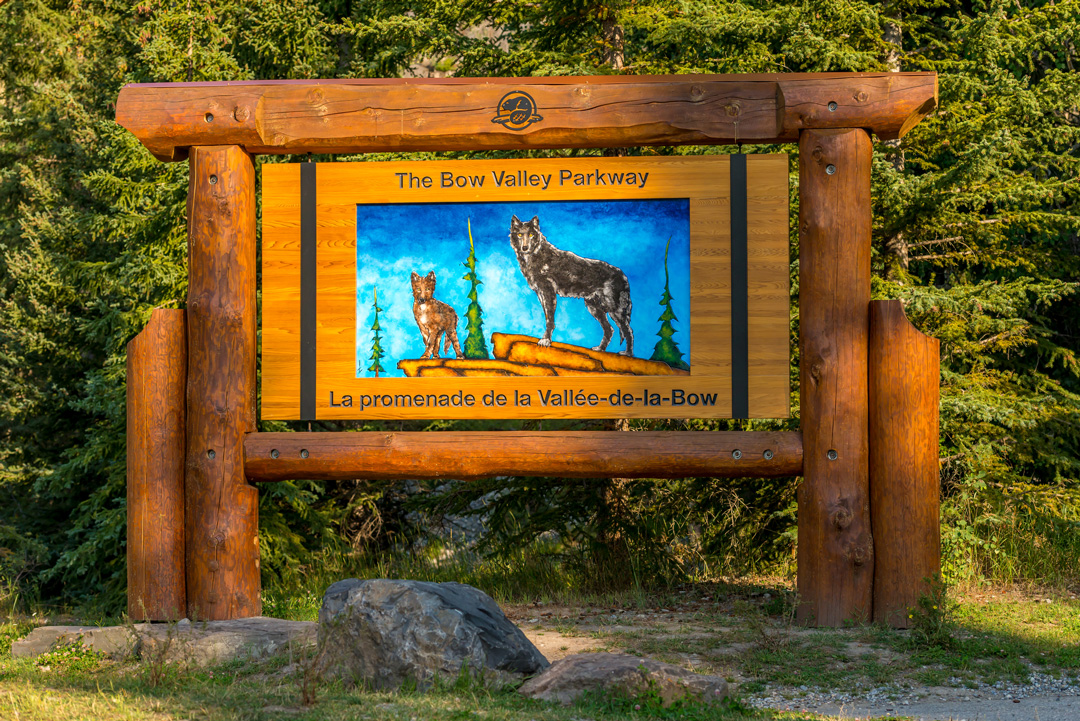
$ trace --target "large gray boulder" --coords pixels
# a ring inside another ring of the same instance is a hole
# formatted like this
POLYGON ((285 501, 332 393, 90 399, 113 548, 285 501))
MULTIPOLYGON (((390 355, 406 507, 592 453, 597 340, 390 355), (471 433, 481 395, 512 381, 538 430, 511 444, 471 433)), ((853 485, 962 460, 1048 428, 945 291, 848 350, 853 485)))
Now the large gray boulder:
POLYGON ((714 676, 697 674, 673 665, 637 656, 607 653, 584 653, 568 656, 555 662, 543 673, 525 682, 518 690, 521 694, 531 698, 569 704, 587 691, 605 691, 637 696, 652 691, 657 693, 665 707, 684 699, 709 703, 719 701, 727 697, 729 688, 724 680, 714 676))
POLYGON ((378 689, 395 689, 409 680, 426 687, 435 677, 454 678, 464 669, 488 683, 503 683, 540 672, 550 664, 487 594, 464 584, 377 579, 364 581, 352 579, 336 582, 326 591, 319 615, 320 664, 324 677, 342 679, 347 685, 359 684, 378 689))

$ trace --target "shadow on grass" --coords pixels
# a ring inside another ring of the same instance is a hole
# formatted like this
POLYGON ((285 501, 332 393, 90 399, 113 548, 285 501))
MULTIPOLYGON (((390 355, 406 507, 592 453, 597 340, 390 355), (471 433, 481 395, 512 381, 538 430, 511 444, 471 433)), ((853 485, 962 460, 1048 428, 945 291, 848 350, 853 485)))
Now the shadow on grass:
POLYGON ((475 719, 488 716, 514 721, 570 721, 586 717, 601 721, 620 719, 705 721, 727 721, 737 719, 814 719, 818 716, 753 710, 735 701, 710 706, 690 702, 665 708, 653 697, 632 698, 614 695, 593 695, 569 707, 522 698, 513 688, 491 689, 467 679, 443 681, 427 691, 375 692, 345 689, 340 683, 324 683, 315 706, 303 708, 296 680, 282 672, 281 660, 271 663, 232 664, 187 672, 164 685, 149 687, 135 664, 103 662, 94 669, 41 668, 30 659, 13 659, 0 657, 0 695, 20 719, 128 719, 161 718, 162 714, 227 721, 292 719, 336 721, 361 717, 368 719, 475 719))

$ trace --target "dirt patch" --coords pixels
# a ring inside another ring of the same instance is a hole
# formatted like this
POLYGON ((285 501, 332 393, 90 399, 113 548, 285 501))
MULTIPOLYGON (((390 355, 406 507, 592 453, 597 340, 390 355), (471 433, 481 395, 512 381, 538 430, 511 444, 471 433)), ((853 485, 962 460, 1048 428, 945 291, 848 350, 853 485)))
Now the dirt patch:
POLYGON ((535 631, 524 629, 525 634, 547 659, 552 662, 573 654, 603 651, 608 650, 608 645, 602 641, 594 638, 575 636, 565 636, 557 631, 535 631))
POLYGON ((537 603, 508 607, 506 612, 547 657, 553 661, 570 654, 604 650, 641 655, 728 679, 746 702, 756 707, 814 712, 829 718, 857 719, 899 717, 925 719, 1032 719, 1051 721, 1080 718, 1080 680, 1069 647, 1080 644, 1080 634, 1061 620, 1076 614, 1073 593, 1028 589, 979 590, 956 594, 968 617, 1009 614, 1003 630, 969 622, 958 623, 953 633, 959 643, 950 650, 929 652, 913 643, 911 632, 864 625, 838 629, 803 628, 792 623, 793 593, 784 583, 757 582, 740 588, 692 589, 687 593, 642 601, 575 606, 537 603), (999 604, 1020 603, 1004 611, 999 604))

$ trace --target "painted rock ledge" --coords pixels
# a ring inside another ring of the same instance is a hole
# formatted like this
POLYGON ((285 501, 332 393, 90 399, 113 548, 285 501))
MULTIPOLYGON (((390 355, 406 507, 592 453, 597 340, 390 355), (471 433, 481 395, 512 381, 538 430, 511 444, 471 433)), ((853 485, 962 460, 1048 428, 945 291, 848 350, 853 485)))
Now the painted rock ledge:
POLYGON ((662 375, 689 375, 688 371, 672 368, 667 363, 636 358, 609 352, 596 351, 585 347, 553 341, 550 347, 539 346, 537 337, 514 334, 492 333, 493 359, 420 359, 399 361, 397 365, 408 377, 472 377, 517 376, 549 377, 554 376, 588 376, 604 374, 657 376, 662 375))

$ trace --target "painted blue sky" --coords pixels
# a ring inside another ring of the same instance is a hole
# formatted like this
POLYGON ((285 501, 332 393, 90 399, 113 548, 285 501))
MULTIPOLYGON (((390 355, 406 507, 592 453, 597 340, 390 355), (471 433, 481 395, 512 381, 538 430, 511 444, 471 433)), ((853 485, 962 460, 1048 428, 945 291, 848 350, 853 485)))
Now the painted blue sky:
MULTIPOLYGON (((664 248, 671 237, 668 267, 674 311, 678 317, 674 339, 689 363, 689 215, 687 199, 357 205, 357 316, 356 335, 358 378, 375 375, 367 370, 372 340, 372 292, 377 285, 385 355, 381 364, 391 378, 405 375, 395 367, 398 360, 420 358, 425 348, 412 311, 411 272, 425 275, 433 269, 437 277, 435 298, 451 305, 459 315, 458 335, 463 346, 467 333, 465 316, 469 283, 463 279, 469 248, 467 221, 471 223, 481 285, 478 292, 489 351, 492 332, 517 333, 539 336, 544 332, 544 315, 535 293, 528 287, 509 241, 510 220, 515 213, 524 222, 538 215, 541 231, 553 245, 584 257, 601 259, 620 268, 628 278, 633 306, 631 323, 635 337, 634 356, 649 358, 656 343, 664 281, 664 248)), ((553 340, 592 347, 602 341, 602 330, 580 299, 558 298, 553 340)), ((622 350, 617 329, 607 351, 622 350)))

